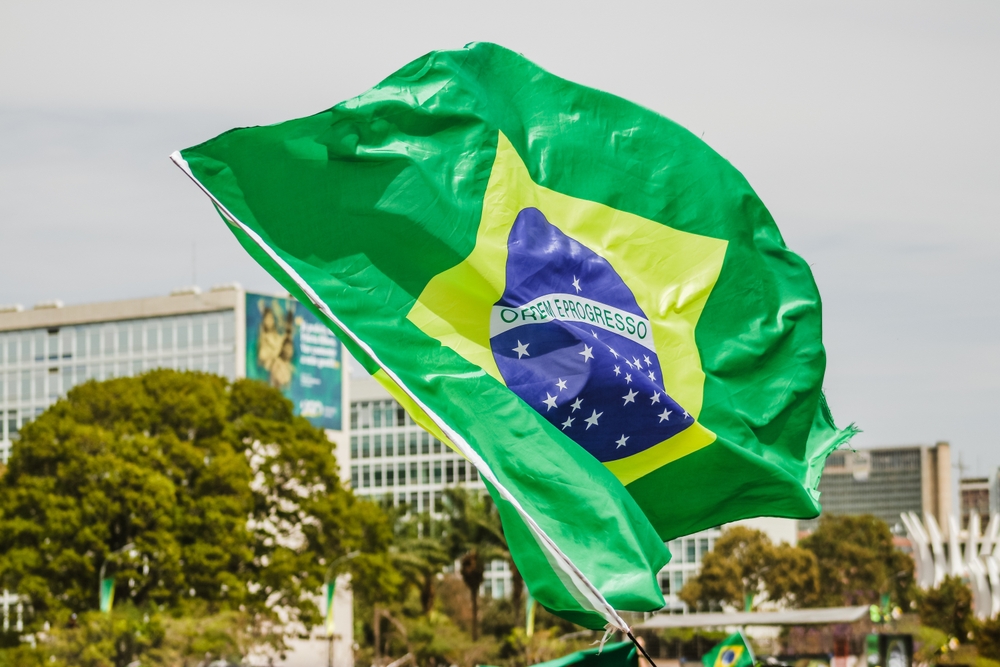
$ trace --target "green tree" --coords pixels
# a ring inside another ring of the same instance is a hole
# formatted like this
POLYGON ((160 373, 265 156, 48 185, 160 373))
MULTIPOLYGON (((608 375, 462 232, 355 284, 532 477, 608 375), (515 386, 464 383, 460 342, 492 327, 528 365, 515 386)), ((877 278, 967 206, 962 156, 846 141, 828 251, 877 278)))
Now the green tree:
MULTIPOLYGON (((938 587, 918 593, 916 602, 921 624, 940 630, 961 641, 965 641, 968 633, 972 628, 974 621, 972 613, 972 592, 959 577, 947 576, 938 587)), ((988 639, 984 644, 989 644, 988 639)), ((988 636, 988 630, 984 637, 988 636)))
POLYGON ((815 554, 819 567, 820 585, 815 604, 822 606, 856 605, 878 603, 882 594, 890 594, 896 603, 905 606, 910 599, 914 584, 914 563, 912 558, 895 548, 888 524, 870 515, 856 516, 822 516, 817 531, 800 541, 801 547, 815 554))
POLYGON ((0 583, 31 598, 33 631, 46 621, 61 625, 69 614, 97 608, 97 572, 106 560, 108 573, 116 578, 116 600, 142 608, 199 609, 207 613, 240 608, 257 620, 283 616, 310 624, 318 621, 318 610, 304 593, 317 591, 324 577, 323 563, 355 549, 363 553, 351 563, 357 589, 378 584, 387 569, 391 527, 382 511, 341 488, 331 447, 322 431, 292 413, 291 403, 265 384, 244 380, 233 383, 209 374, 156 370, 141 376, 81 384, 24 429, 0 484, 0 583))
POLYGON ((739 525, 727 528, 716 542, 713 551, 705 555, 699 575, 688 582, 678 595, 691 607, 697 608, 714 604, 724 604, 742 609, 748 602, 751 607, 767 602, 788 606, 803 606, 816 597, 818 580, 818 567, 813 553, 784 543, 775 546, 764 532, 739 525))

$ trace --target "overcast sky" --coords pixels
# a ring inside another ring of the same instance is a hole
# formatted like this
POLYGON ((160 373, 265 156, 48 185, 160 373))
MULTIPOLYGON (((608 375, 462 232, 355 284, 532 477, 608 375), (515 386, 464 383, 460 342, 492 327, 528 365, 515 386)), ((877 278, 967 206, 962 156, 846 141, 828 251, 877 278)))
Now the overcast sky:
POLYGON ((707 3, 553 2, 355 3, 263 2, 40 2, 0 2, 0 303, 32 304, 55 297, 73 303, 156 295, 195 281, 203 287, 236 280, 251 289, 276 290, 278 285, 248 258, 205 199, 166 157, 232 127, 270 123, 319 111, 364 90, 424 52, 484 39, 512 48, 561 76, 632 99, 681 123, 701 136, 745 174, 772 212, 789 245, 812 265, 825 302, 825 340, 829 355, 826 390, 838 422, 860 424, 859 446, 951 441, 971 475, 1000 466, 1000 336, 1000 2, 758 2, 707 3))

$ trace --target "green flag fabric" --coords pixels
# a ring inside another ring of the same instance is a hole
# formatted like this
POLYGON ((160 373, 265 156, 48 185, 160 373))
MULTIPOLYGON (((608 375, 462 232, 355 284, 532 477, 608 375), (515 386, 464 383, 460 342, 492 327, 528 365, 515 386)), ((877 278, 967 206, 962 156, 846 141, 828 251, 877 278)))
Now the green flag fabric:
POLYGON ((701 658, 704 667, 753 667, 755 660, 752 651, 742 632, 738 631, 726 638, 701 658))
POLYGON ((638 667, 638 655, 635 646, 630 642, 622 642, 620 643, 610 643, 601 648, 588 649, 570 654, 554 660, 539 663, 534 667, 638 667))
POLYGON ((825 456, 852 435, 835 427, 820 390, 826 359, 821 339, 820 299, 807 264, 786 248, 772 218, 740 173, 699 139, 666 118, 620 98, 560 79, 503 47, 479 42, 458 50, 433 52, 409 64, 364 94, 317 114, 271 126, 236 129, 171 157, 204 190, 249 254, 330 327, 354 355, 423 426, 475 465, 498 506, 514 559, 532 594, 545 608, 587 627, 627 627, 615 609, 646 611, 663 606, 656 574, 669 558, 663 541, 732 520, 761 515, 807 518, 819 514, 817 487, 825 456))

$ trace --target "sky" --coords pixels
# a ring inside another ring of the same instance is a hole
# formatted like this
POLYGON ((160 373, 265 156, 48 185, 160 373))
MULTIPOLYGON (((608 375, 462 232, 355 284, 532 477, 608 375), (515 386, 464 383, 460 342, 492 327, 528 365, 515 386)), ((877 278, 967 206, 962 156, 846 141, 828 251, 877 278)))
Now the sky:
POLYGON ((1000 243, 1000 2, 519 2, 323 3, 295 1, 49 2, 29 2, 0 2, 0 304, 32 304, 57 298, 69 304, 164 294, 183 285, 239 282, 251 290, 277 291, 278 285, 250 260, 201 194, 168 159, 169 154, 235 127, 271 123, 319 111, 360 93, 403 65, 431 50, 490 40, 517 51, 560 76, 623 96, 669 117, 693 131, 741 170, 770 209, 790 248, 810 262, 823 297, 828 368, 824 387, 838 422, 859 424, 858 447, 951 441, 957 474, 986 474, 1000 464, 1000 243))

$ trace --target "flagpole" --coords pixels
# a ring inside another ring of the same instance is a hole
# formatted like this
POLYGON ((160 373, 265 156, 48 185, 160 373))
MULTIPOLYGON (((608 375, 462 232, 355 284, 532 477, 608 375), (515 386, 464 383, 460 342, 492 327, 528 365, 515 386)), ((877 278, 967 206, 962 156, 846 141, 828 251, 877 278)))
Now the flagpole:
POLYGON ((636 647, 651 667, 657 667, 655 663, 649 655, 643 646, 632 633, 631 628, 627 632, 628 637, 636 647))

